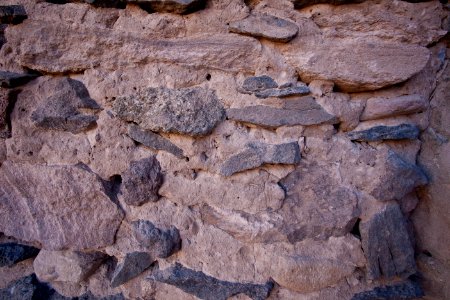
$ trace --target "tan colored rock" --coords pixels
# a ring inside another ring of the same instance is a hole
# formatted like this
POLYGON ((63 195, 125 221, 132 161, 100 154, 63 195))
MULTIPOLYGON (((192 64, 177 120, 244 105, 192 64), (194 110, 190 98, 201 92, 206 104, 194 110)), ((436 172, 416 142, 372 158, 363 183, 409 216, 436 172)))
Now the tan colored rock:
POLYGON ((3 163, 0 169, 0 191, 2 207, 0 211, 0 230, 6 234, 27 241, 40 242, 45 249, 54 250, 68 248, 76 250, 97 248, 104 247, 114 242, 115 233, 122 219, 122 213, 107 195, 103 185, 96 175, 84 169, 80 166, 53 166, 12 163, 8 161, 3 163), (22 182, 29 183, 24 186, 22 182))
POLYGON ((395 116, 399 115, 410 114, 421 112, 427 109, 428 105, 428 101, 419 95, 405 95, 393 99, 373 98, 367 100, 365 108, 361 116, 361 120, 369 120, 382 118, 395 116))

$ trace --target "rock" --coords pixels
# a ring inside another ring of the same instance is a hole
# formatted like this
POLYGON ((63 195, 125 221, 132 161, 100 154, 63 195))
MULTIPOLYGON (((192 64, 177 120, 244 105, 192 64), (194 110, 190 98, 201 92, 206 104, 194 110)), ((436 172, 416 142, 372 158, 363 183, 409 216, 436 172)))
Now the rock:
POLYGON ((372 98, 367 100, 365 108, 361 116, 360 120, 370 120, 383 118, 401 115, 411 114, 424 111, 428 108, 428 104, 427 100, 420 95, 406 95, 391 99, 379 98, 372 98))
POLYGON ((348 137, 353 141, 369 142, 387 140, 394 140, 409 139, 413 140, 419 138, 419 129, 415 125, 407 124, 401 124, 396 126, 376 126, 366 130, 358 131, 353 131, 348 133, 348 137))
POLYGON ((106 194, 102 183, 96 175, 78 166, 58 166, 32 165, 25 163, 13 163, 7 160, 0 168, 0 231, 25 241, 38 242, 46 249, 55 250, 66 248, 77 250, 99 248, 113 243, 115 234, 123 217, 121 212, 106 194), (22 184, 27 181, 27 185, 22 184))
POLYGON ((150 12, 161 12, 183 14, 190 13, 203 7, 206 1, 202 0, 126 0, 130 3, 135 3, 144 9, 150 12))
POLYGON ((370 279, 377 279, 383 277, 389 279, 395 276, 406 277, 416 272, 416 266, 414 258, 414 249, 408 235, 407 226, 404 218, 398 205, 394 203, 387 205, 383 210, 377 213, 369 219, 361 222, 359 228, 361 233, 362 245, 364 252, 368 262, 367 269, 367 274, 370 279))
POLYGON ((40 283, 34 274, 27 276, 22 278, 12 283, 7 287, 3 289, 0 289, 0 299, 23 300, 31 300, 40 296, 49 299, 48 296, 55 292, 45 284, 40 283))
POLYGON ((257 76, 249 77, 245 79, 242 86, 243 90, 244 90, 251 93, 278 87, 278 84, 270 77, 266 75, 261 75, 263 76, 257 76))
POLYGON ((18 24, 20 23, 27 18, 27 15, 25 9, 22 5, 4 5, 0 6, 0 23, 5 24, 18 24))
POLYGON ((308 83, 314 80, 326 80, 333 81, 337 87, 346 92, 353 92, 374 90, 405 81, 422 70, 428 61, 430 54, 428 49, 420 46, 380 41, 362 43, 355 39, 348 39, 336 38, 324 39, 317 36, 311 36, 282 46, 281 50, 289 63, 294 66, 302 80, 308 83), (329 49, 334 49, 330 53, 329 49))
POLYGON ((112 287, 116 287, 123 284, 128 281, 142 273, 145 270, 154 262, 154 258, 149 253, 143 252, 135 252, 131 253, 127 253, 122 263, 117 266, 112 276, 111 283, 112 287))
POLYGON ((0 138, 6 138, 10 135, 8 123, 8 108, 10 104, 10 93, 7 89, 3 88, 0 88, 0 138))
POLYGON ((113 108, 119 117, 127 121, 131 121, 135 122, 144 129, 173 133, 187 134, 193 136, 200 136, 209 134, 214 128, 224 117, 224 110, 214 91, 201 88, 170 89, 162 87, 160 88, 150 88, 133 95, 120 97, 115 100, 113 108))
POLYGON ((15 264, 26 259, 34 257, 39 253, 39 249, 35 248, 35 247, 23 245, 15 243, 5 243, 0 245, 0 268, 5 266, 10 267, 15 264))
POLYGON ((138 220, 131 223, 134 230, 134 234, 141 245, 147 249, 151 254, 153 258, 166 258, 170 256, 176 252, 181 249, 181 241, 180 234, 177 228, 173 226, 166 230, 161 229, 155 226, 149 221, 142 220, 138 220))
POLYGON ((412 299, 421 298, 424 296, 424 292, 418 283, 409 280, 404 282, 392 285, 384 286, 377 287, 370 291, 366 291, 355 294, 350 300, 362 300, 385 299, 393 299, 391 300, 400 299, 412 299))
POLYGON ((273 287, 273 283, 269 281, 265 284, 238 283, 222 281, 198 271, 187 268, 178 263, 177 263, 164 270, 158 270, 152 273, 148 279, 176 286, 180 289, 201 299, 210 300, 225 300, 237 294, 244 294, 255 300, 262 300, 268 297, 273 287))
POLYGON ((227 110, 227 118, 231 120, 254 124, 265 127, 274 128, 285 126, 302 125, 306 126, 310 125, 327 124, 332 124, 337 123, 337 119, 322 109, 300 110, 295 110, 283 109, 267 106, 258 105, 256 106, 250 106, 242 108, 232 108, 227 110))
POLYGON ((327 4, 338 5, 356 3, 361 3, 365 1, 366 0, 289 0, 294 3, 294 7, 297 9, 301 9, 308 6, 318 4, 327 4))
POLYGON ((276 89, 269 89, 255 92, 255 96, 259 98, 278 97, 298 96, 308 94, 310 93, 310 89, 305 85, 299 85, 295 86, 290 86, 282 88, 276 89))
POLYGON ((55 251, 41 250, 33 263, 37 277, 41 280, 47 282, 79 283, 88 279, 89 276, 93 274, 106 258, 105 254, 98 252, 91 252, 87 253, 75 251, 55 251))
POLYGON ((151 202, 156 202, 159 198, 158 191, 163 181, 163 176, 161 172, 161 167, 155 156, 151 156, 151 157, 137 161, 132 161, 128 170, 123 174, 122 179, 121 193, 124 200, 128 205, 138 206, 150 201, 151 202))
POLYGON ((229 23, 229 30, 232 32, 258 37, 266 38, 273 41, 280 42, 288 42, 296 36, 299 30, 298 26, 292 22, 272 15, 264 14, 252 14, 242 20, 229 23))
POLYGON ((56 86, 52 94, 41 104, 34 111, 30 116, 35 125, 42 128, 63 131, 67 131, 76 134, 94 127, 98 118, 96 115, 82 113, 81 110, 96 110, 100 109, 97 103, 89 97, 89 93, 81 82, 66 77, 55 79, 54 83, 56 86))
POLYGON ((171 153, 179 158, 184 158, 183 150, 178 147, 171 142, 167 139, 151 131, 142 129, 138 126, 131 124, 128 127, 128 134, 133 140, 153 149, 158 150, 162 150, 171 153))
POLYGON ((245 150, 232 156, 225 161, 220 170, 220 174, 224 176, 230 176, 235 173, 259 167, 265 164, 297 164, 300 160, 300 149, 297 141, 289 143, 274 145, 259 143, 253 143, 247 144, 245 150))
POLYGON ((11 72, 4 71, 0 71, 0 86, 4 88, 14 88, 25 84, 29 81, 37 77, 37 75, 31 74, 22 74, 11 72))

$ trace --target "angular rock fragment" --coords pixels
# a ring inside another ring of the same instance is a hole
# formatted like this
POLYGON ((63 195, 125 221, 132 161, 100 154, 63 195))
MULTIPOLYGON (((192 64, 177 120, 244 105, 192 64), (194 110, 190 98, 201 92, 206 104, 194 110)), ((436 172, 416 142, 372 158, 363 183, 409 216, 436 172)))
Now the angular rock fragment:
POLYGON ((23 245, 15 243, 5 243, 0 245, 0 268, 5 266, 9 267, 21 261, 34 257, 39 253, 39 249, 31 246, 23 245))
POLYGON ((246 78, 243 83, 242 87, 245 91, 250 92, 256 92, 264 90, 278 87, 278 84, 270 77, 266 75, 262 75, 264 76, 255 76, 246 78))
POLYGON ((417 126, 410 124, 402 124, 395 126, 376 126, 366 130, 358 131, 353 131, 348 133, 348 137, 353 141, 369 142, 386 140, 417 139, 419 135, 419 129, 417 126))
POLYGON ((179 133, 194 136, 200 136, 209 134, 214 128, 224 117, 224 110, 214 91, 197 87, 193 88, 171 89, 161 87, 159 88, 149 88, 133 95, 120 97, 114 102, 113 109, 119 117, 127 121, 131 121, 135 122, 142 128, 158 132, 179 133))
POLYGON ((219 173, 224 176, 230 176, 235 173, 259 167, 265 164, 297 164, 300 160, 300 149, 297 141, 289 143, 274 145, 259 143, 251 143, 247 145, 245 150, 227 159, 222 166, 219 173))
POLYGON ((428 104, 425 98, 420 95, 416 94, 414 95, 408 95, 397 97, 392 99, 376 98, 372 98, 367 100, 365 108, 360 118, 363 121, 383 118, 414 113, 421 112, 427 109, 428 104))
POLYGON ((292 86, 284 87, 277 89, 268 89, 260 91, 255 92, 255 96, 259 98, 278 97, 298 96, 308 94, 310 93, 310 89, 305 85, 298 85, 296 86, 292 86))
POLYGON ((116 287, 128 281, 137 276, 147 269, 154 262, 154 258, 150 254, 146 252, 133 252, 131 253, 127 253, 122 263, 117 266, 112 276, 111 283, 112 287, 116 287))
POLYGON ((149 253, 155 258, 166 258, 181 249, 181 240, 180 235, 178 229, 173 226, 166 230, 160 229, 153 225, 150 221, 139 220, 131 223, 133 227, 136 238, 140 243, 144 247, 148 249, 149 253))
POLYGON ((144 9, 150 12, 161 12, 183 14, 192 12, 201 8, 205 5, 206 0, 126 0, 130 3, 135 3, 144 9))
POLYGON ((376 214, 366 221, 360 222, 360 228, 363 250, 368 262, 367 271, 369 278, 376 279, 383 277, 390 278, 397 276, 406 277, 416 272, 416 266, 414 256, 414 250, 407 231, 406 222, 398 205, 394 203, 386 206, 385 209, 376 214))
POLYGON ((419 299, 423 297, 424 293, 422 289, 418 283, 408 280, 408 281, 392 285, 383 286, 374 288, 373 290, 361 292, 354 295, 350 300, 370 300, 383 299, 387 300, 408 299, 419 299))
POLYGON ((283 126, 303 125, 334 124, 339 123, 336 117, 329 114, 321 108, 320 109, 302 110, 295 110, 283 109, 267 106, 257 105, 259 106, 252 106, 241 108, 234 108, 226 110, 228 119, 236 121, 244 122, 271 128, 275 128, 283 126))
POLYGON ((268 297, 273 287, 273 283, 269 281, 265 284, 238 283, 223 281, 207 275, 202 272, 193 270, 185 267, 178 263, 164 270, 158 270, 152 273, 149 279, 168 284, 173 285, 178 288, 201 299, 208 300, 225 300, 232 296, 239 294, 244 294, 254 300, 262 300, 268 297))
POLYGON ((22 74, 11 72, 4 71, 0 71, 0 86, 3 88, 12 88, 25 84, 29 81, 37 77, 37 75, 31 74, 22 74))
POLYGON ((67 248, 77 250, 97 248, 107 246, 114 242, 114 237, 123 217, 122 213, 106 194, 102 183, 96 175, 85 169, 78 166, 53 166, 22 163, 14 163, 6 160, 0 167, 0 231, 8 235, 26 241, 40 242, 45 249, 56 250, 67 248))
POLYGON ((78 283, 87 279, 92 274, 93 274, 102 263, 107 256, 100 252, 93 252, 63 251, 55 251, 41 250, 33 263, 36 274, 40 280, 48 282, 57 282, 78 283))
POLYGON ((142 129, 138 126, 131 124, 128 127, 128 134, 131 139, 153 149, 158 150, 162 150, 171 153, 179 158, 184 158, 183 150, 178 147, 172 143, 167 139, 151 131, 142 129))
POLYGON ((289 0, 294 3, 294 7, 297 9, 301 9, 308 6, 318 4, 327 4, 338 5, 356 3, 361 3, 365 1, 366 0, 289 0))
POLYGON ((266 38, 273 41, 280 42, 288 42, 296 36, 299 29, 297 25, 290 21, 266 14, 251 14, 245 19, 229 23, 229 31, 232 32, 258 37, 266 38))
POLYGON ((63 78, 55 79, 56 89, 44 102, 39 105, 35 111, 31 114, 31 118, 35 125, 47 129, 62 131, 68 131, 76 134, 89 129, 96 125, 98 117, 92 114, 85 114, 80 110, 96 110, 100 109, 99 105, 89 97, 89 93, 85 87, 81 82, 65 77, 63 78))
POLYGON ((20 23, 27 18, 27 15, 25 9, 22 5, 8 5, 4 6, 0 6, 0 23, 5 24, 18 24, 20 23))
POLYGON ((153 202, 159 199, 158 191, 163 181, 163 176, 161 172, 161 167, 155 156, 151 156, 151 157, 136 161, 131 162, 129 169, 123 174, 122 179, 121 193, 125 202, 129 205, 138 206, 150 201, 153 202))

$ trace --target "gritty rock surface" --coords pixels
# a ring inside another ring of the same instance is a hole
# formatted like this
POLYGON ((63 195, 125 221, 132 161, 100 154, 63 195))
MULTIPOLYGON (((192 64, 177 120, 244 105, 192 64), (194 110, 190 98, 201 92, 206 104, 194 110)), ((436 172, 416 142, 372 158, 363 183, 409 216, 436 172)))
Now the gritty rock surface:
POLYGON ((407 95, 391 99, 376 98, 372 98, 367 100, 365 108, 361 116, 361 120, 369 120, 390 117, 402 114, 410 114, 414 113, 421 112, 427 109, 428 105, 428 101, 419 95, 407 95))
POLYGON ((140 274, 146 269, 154 262, 154 258, 148 253, 144 252, 132 252, 134 253, 129 253, 125 256, 124 261, 119 264, 116 268, 112 276, 111 283, 112 287, 116 287, 123 284, 133 278, 140 274))
POLYGON ((410 281, 405 281, 407 282, 397 284, 390 286, 385 286, 377 287, 371 291, 367 291, 359 293, 353 296, 351 300, 365 300, 381 298, 384 299, 412 299, 419 298, 424 296, 423 290, 418 283, 410 281))
POLYGON ((392 140, 409 139, 413 140, 418 138, 419 134, 419 130, 416 126, 409 124, 402 124, 397 126, 377 126, 366 130, 349 132, 348 135, 351 140, 371 142, 375 141, 386 140, 392 140))
POLYGON ((255 76, 246 78, 243 83, 242 87, 245 91, 252 92, 256 92, 272 88, 277 88, 278 84, 270 77, 266 75, 261 75, 263 76, 255 76))

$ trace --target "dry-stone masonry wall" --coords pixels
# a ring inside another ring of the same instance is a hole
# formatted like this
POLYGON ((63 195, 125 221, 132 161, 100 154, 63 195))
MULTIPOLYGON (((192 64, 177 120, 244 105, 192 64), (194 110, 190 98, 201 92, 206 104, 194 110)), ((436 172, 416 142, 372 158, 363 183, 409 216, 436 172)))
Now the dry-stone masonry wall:
POLYGON ((450 299, 450 142, 449 4, 445 1, 341 0, 0 0, 0 299, 237 299, 331 299, 450 299))

